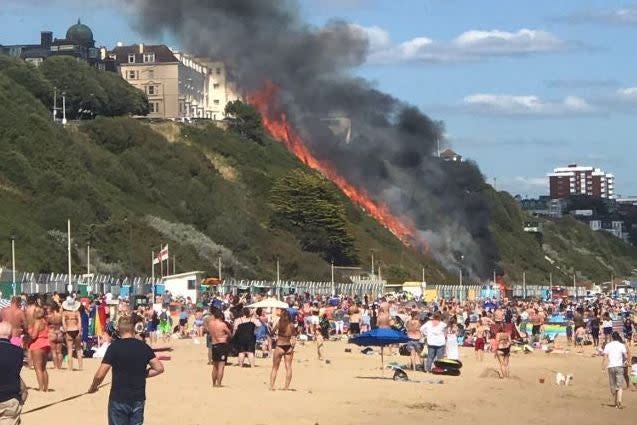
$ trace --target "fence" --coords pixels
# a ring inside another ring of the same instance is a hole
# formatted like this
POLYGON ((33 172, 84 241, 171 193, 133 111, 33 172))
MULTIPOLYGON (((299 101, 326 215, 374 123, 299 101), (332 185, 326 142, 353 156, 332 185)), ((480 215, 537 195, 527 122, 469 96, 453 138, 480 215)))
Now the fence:
MULTIPOLYGON (((69 291, 69 283, 72 291, 77 291, 82 294, 97 293, 110 293, 117 297, 121 293, 131 295, 139 295, 151 293, 153 283, 150 277, 138 277, 132 278, 102 274, 95 274, 90 277, 79 275, 73 275, 70 281, 67 274, 55 273, 45 274, 17 272, 16 277, 16 293, 65 293, 69 291)), ((380 295, 386 292, 385 282, 380 280, 358 280, 348 283, 337 283, 309 281, 283 281, 247 280, 227 279, 217 288, 220 293, 235 293, 246 290, 264 292, 269 292, 273 295, 282 295, 307 292, 313 294, 328 295, 334 293, 361 297, 365 294, 380 295)), ((450 284, 428 284, 427 291, 434 291, 435 298, 455 299, 495 298, 499 297, 499 291, 494 287, 487 284, 483 285, 472 282, 468 285, 450 284)), ((512 296, 518 298, 546 298, 551 296, 551 288, 547 285, 524 285, 514 284, 511 291, 512 296)), ((0 268, 0 291, 5 298, 13 294, 12 271, 0 268)), ((589 295, 585 286, 564 287, 565 295, 583 297, 589 295)), ((155 284, 161 284, 158 279, 155 284)))

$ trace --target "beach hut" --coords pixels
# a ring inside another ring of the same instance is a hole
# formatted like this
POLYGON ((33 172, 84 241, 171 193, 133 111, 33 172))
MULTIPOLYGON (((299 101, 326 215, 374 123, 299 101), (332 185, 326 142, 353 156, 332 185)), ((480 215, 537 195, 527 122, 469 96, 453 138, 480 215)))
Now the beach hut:
POLYGON ((166 276, 163 277, 162 282, 164 291, 169 291, 175 297, 183 297, 184 299, 189 297, 194 303, 198 302, 201 294, 201 289, 200 284, 206 272, 201 271, 192 271, 189 272, 166 276))

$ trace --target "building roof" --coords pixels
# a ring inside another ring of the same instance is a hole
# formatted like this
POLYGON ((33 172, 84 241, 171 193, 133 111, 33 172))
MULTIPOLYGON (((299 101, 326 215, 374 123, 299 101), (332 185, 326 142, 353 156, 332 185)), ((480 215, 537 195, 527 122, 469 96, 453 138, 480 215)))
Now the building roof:
POLYGON ((440 153, 440 157, 451 157, 460 156, 460 155, 451 149, 447 148, 442 152, 440 153))
MULTIPOLYGON (((143 53, 140 52, 140 47, 139 43, 134 45, 126 46, 117 46, 110 52, 116 56, 115 60, 119 64, 129 64, 128 56, 132 54, 135 54, 135 63, 139 64, 143 64, 143 53)), ((155 53, 155 63, 175 63, 179 62, 171 50, 165 45, 142 45, 144 53, 155 53)))
POLYGON ((71 26, 67 31, 66 35, 66 39, 78 45, 86 47, 93 47, 94 43, 94 39, 92 30, 87 26, 81 23, 79 18, 77 24, 71 26))

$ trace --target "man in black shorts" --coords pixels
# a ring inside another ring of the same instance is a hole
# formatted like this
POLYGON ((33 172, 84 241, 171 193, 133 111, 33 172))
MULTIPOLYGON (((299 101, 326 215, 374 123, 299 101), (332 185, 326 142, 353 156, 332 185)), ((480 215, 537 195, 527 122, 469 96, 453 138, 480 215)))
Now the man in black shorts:
POLYGON ((220 387, 224 374, 225 365, 227 361, 228 354, 230 353, 230 346, 229 341, 232 334, 227 324, 225 323, 223 313, 217 308, 211 307, 210 314, 205 323, 206 329, 211 338, 212 346, 212 358, 213 366, 212 375, 213 387, 220 387))

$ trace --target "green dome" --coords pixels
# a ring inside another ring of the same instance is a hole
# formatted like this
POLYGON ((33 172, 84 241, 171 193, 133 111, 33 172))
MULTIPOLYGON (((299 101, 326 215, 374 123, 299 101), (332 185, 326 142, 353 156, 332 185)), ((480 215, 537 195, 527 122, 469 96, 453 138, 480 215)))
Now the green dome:
POLYGON ((81 45, 87 47, 92 47, 94 44, 93 34, 91 29, 87 26, 81 23, 78 18, 78 23, 74 25, 69 28, 66 34, 66 39, 78 45, 81 45))

